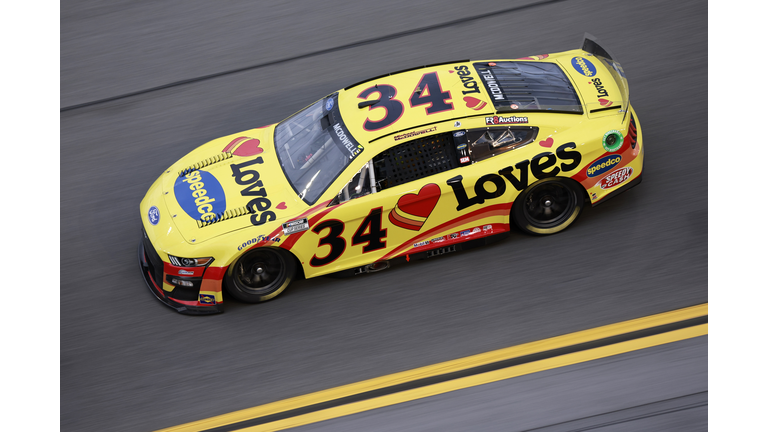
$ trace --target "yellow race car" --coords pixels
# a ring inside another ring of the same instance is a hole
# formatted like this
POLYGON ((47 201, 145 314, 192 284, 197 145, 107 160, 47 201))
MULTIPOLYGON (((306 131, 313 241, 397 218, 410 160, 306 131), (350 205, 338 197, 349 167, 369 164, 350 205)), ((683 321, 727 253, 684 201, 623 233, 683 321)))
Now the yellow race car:
POLYGON ((281 122, 223 137, 202 145, 168 168, 152 185, 140 205, 143 235, 138 254, 142 273, 151 291, 164 303, 182 313, 199 314, 223 312, 222 289, 243 302, 263 302, 281 294, 296 277, 308 278, 334 273, 360 274, 383 270, 394 260, 422 259, 473 247, 509 230, 513 224, 528 234, 542 235, 560 232, 575 221, 586 200, 593 206, 641 182, 643 147, 640 123, 629 102, 628 84, 620 64, 588 34, 581 49, 509 60, 462 61, 424 66, 380 76, 336 91, 281 122))

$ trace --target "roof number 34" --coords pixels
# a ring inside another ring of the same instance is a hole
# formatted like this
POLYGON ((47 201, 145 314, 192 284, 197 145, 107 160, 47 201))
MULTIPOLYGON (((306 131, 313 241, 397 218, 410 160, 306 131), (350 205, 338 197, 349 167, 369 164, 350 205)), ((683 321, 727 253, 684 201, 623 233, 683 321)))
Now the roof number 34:
MULTIPOLYGON (((397 90, 393 85, 381 84, 363 90, 357 97, 366 101, 372 94, 377 93, 377 99, 375 103, 369 106, 369 111, 378 110, 377 114, 381 115, 381 109, 384 109, 384 117, 380 120, 374 121, 367 117, 362 127, 367 131, 376 131, 387 127, 398 121, 403 115, 405 108, 404 104, 396 98, 397 90)), ((450 91, 443 91, 438 77, 437 72, 430 72, 423 75, 409 98, 410 108, 426 105, 425 110, 427 115, 453 110, 453 104, 449 102, 452 98, 450 91)))

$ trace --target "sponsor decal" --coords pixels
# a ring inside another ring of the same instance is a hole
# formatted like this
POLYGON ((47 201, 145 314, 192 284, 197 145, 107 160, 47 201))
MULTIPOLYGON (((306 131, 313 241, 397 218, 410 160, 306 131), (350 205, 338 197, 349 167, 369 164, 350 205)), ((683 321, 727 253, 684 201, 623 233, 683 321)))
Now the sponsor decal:
POLYGON ((493 228, 492 225, 487 225, 483 226, 483 231, 492 231, 493 228))
POLYGON ((436 131, 437 127, 433 127, 431 128, 418 131, 414 131, 399 135, 396 135, 394 138, 395 141, 403 139, 409 138, 420 135, 436 131))
POLYGON ((461 127, 461 122, 459 121, 455 121, 454 123, 454 127, 461 127))
POLYGON ((340 143, 349 153, 349 158, 352 159, 363 150, 362 145, 355 145, 348 137, 343 127, 339 123, 333 124, 333 129, 338 139, 338 143, 340 143))
POLYGON ((479 87, 477 81, 473 76, 468 66, 463 65, 461 66, 454 67, 454 69, 460 77, 464 87, 466 90, 462 91, 462 94, 467 95, 467 94, 480 93, 479 87))
POLYGON ((478 111, 484 108, 487 104, 487 103, 479 99, 470 96, 466 96, 462 99, 465 101, 465 105, 469 108, 478 111))
POLYGON ((597 100, 599 102, 601 106, 605 107, 609 107, 613 105, 613 102, 609 100, 601 98, 597 100))
POLYGON ((622 158, 620 155, 610 155, 601 158, 597 160, 588 167, 586 173, 588 177, 595 177, 604 173, 608 171, 620 162, 622 158))
POLYGON ((308 218, 300 218, 302 219, 293 220, 282 224, 282 227, 284 235, 288 235, 308 230, 309 229, 308 218))
POLYGON ((430 244, 430 242, 428 241, 421 241, 423 242, 414 243, 413 246, 415 248, 425 246, 430 244))
POLYGON ((461 231, 460 234, 461 237, 468 236, 472 233, 468 230, 464 230, 466 231, 461 231))
POLYGON ((449 236, 450 239, 455 239, 459 237, 459 233, 451 233, 449 236))
POLYGON ((226 211, 226 197, 223 188, 216 178, 211 174, 202 170, 196 170, 182 177, 177 178, 174 185, 174 194, 178 203, 187 214, 192 218, 196 220, 204 220, 211 221, 215 219, 218 214, 226 211))
POLYGON ((623 167, 605 176, 599 183, 601 189, 608 189, 618 185, 624 182, 630 178, 633 173, 633 167, 623 167))
POLYGON ((471 230, 471 234, 479 233, 481 231, 479 227, 476 227, 471 230))
POLYGON ((417 194, 410 193, 401 196, 398 200, 394 208, 389 212, 389 220, 395 225, 399 227, 411 230, 419 231, 426 221, 436 206, 440 198, 441 190, 437 184, 432 183, 423 186, 417 194))
POLYGON ((596 193, 593 192, 591 195, 591 198, 593 201, 597 199, 597 197, 598 197, 596 193))
POLYGON ((539 142, 539 145, 543 147, 550 148, 551 148, 554 143, 554 141, 552 137, 548 137, 547 139, 539 142))
POLYGON ((455 177, 448 180, 447 184, 452 188, 458 205, 455 210, 460 211, 475 205, 482 204, 487 200, 492 200, 503 196, 506 191, 506 181, 519 191, 525 190, 529 183, 529 172, 537 179, 552 177, 575 170, 581 162, 583 156, 576 149, 576 143, 571 142, 559 146, 554 153, 550 151, 541 153, 528 160, 524 160, 500 170, 496 173, 491 173, 481 176, 476 182, 473 189, 475 196, 470 198, 461 178, 455 177))
POLYGON ((606 62, 618 73, 624 78, 626 78, 625 74, 622 68, 618 63, 611 60, 606 59, 606 62))
POLYGON ((485 121, 486 125, 513 124, 528 124, 528 117, 522 117, 512 116, 508 117, 500 116, 495 116, 491 117, 485 117, 485 121))
MULTIPOLYGON (((609 95, 604 86, 599 78, 595 78, 591 81, 587 83, 590 84, 594 85, 597 91, 598 95, 598 97, 608 97, 609 95)), ((605 105, 602 102, 601 105, 605 105)))
POLYGON ((457 131, 459 132, 454 132, 453 135, 455 137, 460 137, 465 135, 465 131, 457 131))
POLYGON ((189 271, 185 270, 181 269, 183 270, 179 270, 178 273, 180 275, 193 275, 194 273, 193 271, 189 271))
POLYGON ((603 147, 606 151, 611 152, 617 151, 622 145, 624 140, 623 136, 621 132, 617 130, 612 130, 605 133, 602 142, 603 147))
POLYGON ((238 164, 231 165, 232 175, 238 185, 245 186, 240 193, 242 197, 254 197, 245 205, 251 215, 250 220, 253 226, 258 226, 276 219, 276 214, 271 209, 272 203, 268 198, 268 194, 258 171, 252 168, 243 169, 258 164, 263 164, 263 158, 257 157, 258 158, 238 164))
POLYGON ((457 150, 462 150, 468 147, 469 146, 465 143, 464 143, 457 146, 457 150))
POLYGON ((491 70, 485 70, 480 72, 480 75, 484 81, 486 87, 488 91, 494 100, 504 100, 505 98, 503 92, 491 70))
POLYGON ((460 163, 468 163, 470 162, 470 158, 467 156, 465 157, 461 157, 460 159, 460 163))
POLYGON ((254 156, 263 152, 263 150, 260 146, 260 142, 258 139, 247 137, 238 137, 230 142, 221 152, 230 152, 235 155, 243 157, 254 156))
POLYGON ((283 210, 287 209, 287 206, 285 202, 281 202, 274 208, 278 209, 283 210))
POLYGON ((571 62, 574 69, 579 73, 590 78, 596 74, 596 68, 588 59, 581 57, 574 57, 571 62))
POLYGON ((332 98, 330 98, 326 100, 325 107, 326 111, 330 111, 333 109, 334 105, 334 99, 332 98))
POLYGON ((160 217, 159 209, 156 206, 152 206, 148 211, 148 219, 151 225, 157 225, 159 221, 160 217))
POLYGON ((440 243, 445 241, 445 236, 440 236, 442 237, 435 238, 430 240, 431 243, 440 243))
POLYGON ((215 304, 215 297, 212 295, 204 294, 200 294, 199 297, 199 303, 204 304, 215 304))
POLYGON ((515 110, 519 108, 520 107, 516 104, 511 104, 510 107, 511 109, 515 109, 515 110))
POLYGON ((237 250, 240 251, 246 249, 248 246, 255 245, 261 242, 270 242, 280 243, 280 237, 271 237, 260 235, 257 237, 249 240, 238 246, 237 250))

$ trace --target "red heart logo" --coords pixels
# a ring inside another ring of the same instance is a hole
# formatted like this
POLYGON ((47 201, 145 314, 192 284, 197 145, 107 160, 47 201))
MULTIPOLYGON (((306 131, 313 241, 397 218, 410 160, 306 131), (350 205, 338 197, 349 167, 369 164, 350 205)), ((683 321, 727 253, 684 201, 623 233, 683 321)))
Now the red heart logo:
POLYGON ((276 206, 276 208, 282 210, 287 209, 286 203, 284 202, 282 202, 276 206))
POLYGON ((552 137, 549 137, 545 140, 538 143, 543 147, 551 148, 554 143, 554 141, 552 137))
POLYGON ((606 99, 600 98, 598 100, 601 105, 604 106, 608 107, 612 105, 614 103, 611 101, 606 99))
POLYGON ((475 110, 479 110, 483 108, 487 105, 486 102, 483 101, 473 97, 467 96, 463 98, 467 107, 472 109, 475 110))
POLYGON ((260 143, 259 139, 249 139, 241 144, 233 153, 238 156, 251 156, 259 154, 263 152, 263 149, 259 147, 260 143))
POLYGON ((400 197, 396 205, 389 214, 389 220, 395 225, 402 228, 419 231, 438 203, 441 193, 438 184, 429 184, 422 187, 417 194, 406 194, 400 197))
POLYGON ((263 149, 259 147, 260 143, 258 139, 247 137, 238 137, 229 143, 221 152, 229 152, 236 147, 238 148, 233 151, 234 155, 243 156, 250 156, 262 153, 263 149))

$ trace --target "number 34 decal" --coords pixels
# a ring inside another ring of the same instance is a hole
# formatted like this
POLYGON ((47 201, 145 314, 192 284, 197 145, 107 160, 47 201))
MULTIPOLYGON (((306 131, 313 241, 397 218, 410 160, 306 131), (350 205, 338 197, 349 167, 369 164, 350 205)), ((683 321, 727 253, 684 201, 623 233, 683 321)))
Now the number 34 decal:
MULTIPOLYGON (((375 104, 369 106, 369 111, 378 110, 377 114, 381 114, 380 109, 384 109, 384 116, 381 120, 373 121, 368 116, 362 127, 367 131, 376 131, 387 127, 395 123, 402 117, 405 108, 403 103, 395 97, 398 91, 393 85, 381 84, 363 90, 357 97, 366 101, 371 94, 378 93, 378 99, 375 104)), ((452 99, 450 91, 443 91, 438 77, 437 72, 431 72, 423 75, 409 98, 409 103, 411 108, 423 105, 427 105, 425 109, 427 115, 453 110, 453 104, 447 101, 452 99)))
MULTIPOLYGON (((343 254, 346 248, 346 241, 342 236, 346 225, 341 220, 331 219, 322 222, 313 227, 312 231, 319 235, 325 231, 325 235, 321 237, 318 244, 318 248, 325 246, 330 246, 330 251, 325 256, 320 257, 316 254, 310 259, 310 265, 314 267, 319 267, 327 265, 333 262, 343 254)), ((382 206, 371 210, 369 214, 363 220, 351 238, 353 245, 364 244, 363 249, 363 253, 371 252, 385 248, 386 244, 387 229, 382 229, 382 206)))

